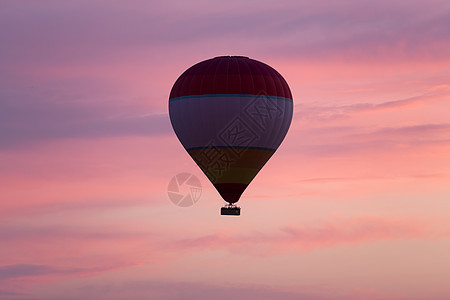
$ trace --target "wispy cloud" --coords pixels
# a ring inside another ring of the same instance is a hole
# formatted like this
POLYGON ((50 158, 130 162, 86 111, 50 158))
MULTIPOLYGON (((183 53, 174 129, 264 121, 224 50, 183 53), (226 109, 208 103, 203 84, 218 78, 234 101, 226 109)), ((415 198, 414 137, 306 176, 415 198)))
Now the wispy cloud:
POLYGON ((60 269, 49 266, 43 265, 16 264, 14 265, 6 265, 0 266, 0 281, 3 280, 14 278, 45 275, 54 274, 59 274, 78 273, 84 270, 79 268, 65 269, 60 269))
POLYGON ((378 103, 356 103, 348 105, 336 106, 317 106, 305 105, 300 103, 296 105, 295 119, 300 120, 316 120, 321 121, 334 120, 338 120, 352 117, 354 114, 369 113, 381 113, 389 111, 394 111, 403 112, 408 109, 415 109, 431 105, 437 102, 441 102, 443 104, 450 102, 450 89, 448 85, 437 86, 422 94, 404 99, 389 101, 378 103))
MULTIPOLYGON (((341 182, 367 181, 387 180, 398 179, 399 176, 394 177, 392 176, 360 176, 356 177, 322 177, 308 178, 299 180, 299 182, 310 183, 316 183, 341 182)), ((430 180, 450 178, 450 174, 442 173, 430 173, 426 174, 412 174, 409 176, 404 178, 422 179, 426 179, 430 180)))
POLYGON ((33 11, 11 1, 3 10, 0 32, 7 47, 4 51, 3 63, 18 61, 19 56, 30 61, 37 58, 49 61, 93 61, 141 48, 164 50, 172 54, 178 54, 188 48, 193 52, 197 45, 207 46, 207 51, 221 51, 241 48, 277 56, 289 55, 299 57, 363 59, 428 59, 445 58, 449 46, 447 37, 448 19, 448 4, 437 0, 429 2, 411 0, 407 7, 400 1, 380 1, 369 3, 352 0, 341 3, 333 3, 294 1, 281 1, 275 8, 271 3, 249 1, 245 3, 234 1, 212 5, 203 1, 192 1, 189 6, 181 3, 170 6, 160 1, 144 2, 135 0, 133 5, 125 5, 115 2, 98 1, 94 4, 87 1, 66 1, 62 3, 46 3, 40 7, 33 7, 33 11), (230 45, 230 41, 242 43, 241 47, 230 45), (34 28, 40 28, 40 36, 34 35, 34 28))
POLYGON ((90 213, 101 213, 106 211, 122 209, 127 209, 139 207, 147 207, 152 204, 149 198, 129 198, 125 200, 120 199, 110 199, 110 198, 103 200, 96 199, 72 201, 54 201, 46 203, 30 204, 26 205, 26 207, 22 206, 4 207, 0 211, 0 215, 3 220, 28 216, 26 217, 49 215, 54 215, 60 213, 69 213, 73 215, 77 213, 83 214, 90 213))
POLYGON ((99 242, 111 240, 131 240, 142 239, 153 236, 151 232, 125 231, 109 230, 105 228, 99 228, 95 229, 90 227, 76 227, 67 225, 49 226, 13 226, 3 225, 0 229, 0 236, 3 241, 24 241, 29 244, 33 241, 36 242, 46 240, 57 240, 61 239, 85 241, 90 240, 99 242))
POLYGON ((15 299, 19 298, 20 299, 28 299, 29 294, 25 293, 17 292, 10 290, 0 290, 0 297, 6 296, 10 297, 14 297, 15 299))
POLYGON ((120 136, 151 136, 171 133, 171 127, 167 113, 146 113, 141 107, 125 106, 115 103, 95 103, 62 100, 56 101, 43 100, 39 95, 32 98, 19 99, 9 98, 3 99, 0 103, 0 133, 2 137, 0 141, 0 148, 26 147, 37 143, 50 140, 75 138, 86 139, 120 136))
MULTIPOLYGON (((125 280, 118 284, 108 284, 98 283, 86 284, 64 294, 64 298, 69 300, 82 298, 87 299, 97 299, 100 297, 106 297, 109 299, 125 299, 127 295, 135 299, 181 299, 185 300, 198 299, 231 299, 302 299, 308 300, 321 299, 337 299, 332 296, 334 288, 323 287, 307 285, 299 285, 296 290, 276 288, 269 285, 237 283, 232 285, 226 283, 220 284, 200 282, 191 280, 180 281, 154 280, 125 280)), ((44 299, 60 299, 61 294, 57 291, 48 296, 44 299)))
MULTIPOLYGON (((450 131, 450 123, 444 123, 442 124, 424 124, 408 126, 396 127, 392 127, 382 128, 372 133, 365 134, 367 136, 388 138, 389 137, 412 137, 420 139, 422 137, 432 138, 437 135, 437 136, 446 137, 450 131)), ((447 137, 450 138, 450 136, 447 137)))
MULTIPOLYGON (((358 127, 347 129, 339 127, 333 127, 314 129, 307 129, 293 133, 301 142, 291 146, 288 151, 294 151, 298 154, 320 158, 329 157, 353 157, 355 162, 358 158, 364 157, 368 158, 372 156, 398 158, 399 161, 406 159, 406 155, 414 153, 420 153, 431 158, 440 159, 444 162, 447 156, 445 154, 450 144, 450 139, 449 132, 450 124, 444 123, 442 124, 424 124, 408 126, 388 127, 376 129, 358 128, 358 127)), ((445 172, 444 167, 434 172, 445 172)), ((424 173, 428 171, 423 170, 424 173)))
POLYGON ((216 233, 199 237, 180 240, 171 246, 177 249, 191 249, 204 250, 208 249, 215 250, 224 249, 258 255, 278 255, 283 252, 311 251, 318 248, 339 246, 345 244, 366 243, 387 240, 405 240, 413 238, 429 239, 437 237, 444 229, 437 227, 435 222, 421 220, 414 218, 406 218, 386 217, 369 216, 351 219, 331 221, 330 222, 300 226, 294 225, 281 228, 275 233, 256 232, 244 235, 237 233, 233 234, 227 233, 216 233))
MULTIPOLYGON (((428 89, 423 94, 403 99, 376 103, 370 103, 354 102, 353 104, 341 105, 317 106, 309 104, 297 104, 293 127, 286 141, 290 148, 301 154, 318 157, 331 156, 372 155, 387 155, 393 157, 400 155, 398 151, 421 153, 429 156, 431 148, 435 156, 438 152, 441 158, 450 141, 450 126, 448 122, 449 114, 444 108, 450 101, 450 93, 447 85, 439 85, 428 89)), ((436 172, 446 172, 441 170, 436 172)))

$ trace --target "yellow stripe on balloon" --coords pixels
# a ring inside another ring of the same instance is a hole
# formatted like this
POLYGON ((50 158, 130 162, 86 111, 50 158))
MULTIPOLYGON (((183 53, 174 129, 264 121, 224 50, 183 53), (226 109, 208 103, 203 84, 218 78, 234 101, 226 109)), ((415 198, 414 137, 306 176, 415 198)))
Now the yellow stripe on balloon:
POLYGON ((232 183, 249 184, 274 153, 272 150, 258 149, 221 148, 204 148, 202 149, 193 149, 188 151, 191 156, 208 178, 213 184, 224 183, 232 183))
POLYGON ((222 175, 217 177, 213 184, 224 183, 232 183, 249 184, 257 174, 260 170, 261 169, 251 168, 240 168, 232 167, 225 171, 222 175))

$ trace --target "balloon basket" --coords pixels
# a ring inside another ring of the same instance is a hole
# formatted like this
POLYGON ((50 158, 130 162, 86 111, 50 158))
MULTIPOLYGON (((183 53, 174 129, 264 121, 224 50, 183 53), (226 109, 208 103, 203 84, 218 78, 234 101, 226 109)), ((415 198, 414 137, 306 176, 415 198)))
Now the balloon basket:
POLYGON ((238 216, 240 215, 240 207, 237 206, 232 204, 228 204, 221 208, 221 215, 225 215, 238 216))

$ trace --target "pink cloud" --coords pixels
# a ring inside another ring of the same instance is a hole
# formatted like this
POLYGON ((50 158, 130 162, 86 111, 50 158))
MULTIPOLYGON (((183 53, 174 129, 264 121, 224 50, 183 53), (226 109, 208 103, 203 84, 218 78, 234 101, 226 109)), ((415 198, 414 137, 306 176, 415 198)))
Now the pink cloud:
POLYGON ((426 221, 414 218, 401 218, 368 216, 344 220, 335 220, 327 223, 301 226, 295 225, 285 227, 274 233, 256 232, 244 235, 240 233, 217 233, 180 240, 172 245, 173 249, 219 250, 221 249, 253 255, 281 255, 279 253, 312 251, 318 248, 332 247, 349 244, 367 243, 388 240, 427 239, 438 237, 442 231, 436 222, 426 221))
POLYGON ((316 107, 303 104, 302 103, 296 104, 295 120, 298 122, 304 119, 309 121, 312 120, 322 121, 333 120, 339 120, 354 117, 363 113, 384 113, 388 111, 396 111, 399 113, 404 113, 404 110, 413 109, 419 109, 425 106, 430 106, 436 103, 444 105, 450 101, 450 89, 445 85, 434 87, 430 89, 422 95, 415 96, 404 99, 397 100, 378 103, 354 103, 350 105, 334 106, 321 106, 316 107))
MULTIPOLYGON (((340 182, 346 182, 363 181, 367 181, 386 180, 393 179, 395 178, 387 175, 385 176, 369 176, 347 177, 320 177, 303 179, 299 180, 300 182, 311 183, 319 183, 340 182)), ((432 180, 437 179, 445 179, 450 178, 450 174, 440 173, 433 173, 429 174, 416 174, 408 176, 408 178, 424 179, 428 179, 432 180)))
POLYGON ((43 225, 39 217, 33 216, 22 222, 16 217, 14 221, 7 222, 0 227, 0 236, 4 246, 0 250, 0 286, 11 287, 5 290, 10 292, 27 291, 38 285, 59 282, 70 279, 90 277, 96 275, 107 274, 135 268, 139 266, 151 264, 155 267, 166 264, 173 259, 162 249, 157 248, 162 243, 159 234, 140 228, 130 222, 125 222, 115 221, 113 226, 103 218, 97 218, 96 222, 89 222, 88 218, 80 214, 66 215, 63 222, 56 225, 43 225), (120 230, 115 227, 120 226, 120 230))
POLYGON ((160 136, 152 138, 140 137, 128 137, 97 139, 68 139, 50 143, 45 143, 30 149, 23 149, 19 151, 6 151, 0 152, 1 163, 0 176, 0 187, 3 199, 9 200, 0 203, 0 213, 6 217, 14 210, 19 215, 24 212, 32 213, 32 210, 44 212, 66 206, 67 210, 80 206, 91 207, 105 203, 111 203, 112 207, 119 205, 138 205, 143 204, 152 205, 167 204, 166 193, 167 184, 171 177, 182 171, 197 171, 196 167, 174 136, 160 136))
MULTIPOLYGON (((122 299, 127 296, 137 299, 141 298, 164 299, 188 299, 211 298, 223 300, 232 298, 245 299, 302 299, 312 300, 317 299, 337 299, 331 295, 336 289, 316 286, 303 285, 298 286, 296 290, 291 290, 284 288, 277 288, 269 285, 237 283, 232 285, 227 284, 200 282, 189 280, 182 281, 154 280, 140 279, 142 280, 126 280, 120 283, 108 284, 101 283, 95 284, 90 284, 86 282, 77 289, 72 290, 68 295, 64 294, 65 300, 78 299, 83 296, 86 299, 95 299, 103 297, 110 299, 122 299)), ((45 299, 60 299, 62 292, 57 290, 52 293, 45 293, 45 299)), ((354 294, 363 294, 363 291, 358 291, 354 294)))

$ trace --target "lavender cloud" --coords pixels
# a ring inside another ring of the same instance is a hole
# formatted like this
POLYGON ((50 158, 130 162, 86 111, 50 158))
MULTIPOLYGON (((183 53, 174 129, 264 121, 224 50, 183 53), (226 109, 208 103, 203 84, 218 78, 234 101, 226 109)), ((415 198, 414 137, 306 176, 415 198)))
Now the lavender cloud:
POLYGON ((124 106, 117 103, 80 102, 63 100, 57 101, 50 101, 42 99, 42 95, 37 95, 3 99, 0 104, 0 149, 20 147, 25 147, 36 143, 53 139, 84 138, 96 138, 120 136, 148 136, 167 134, 171 131, 168 115, 163 113, 142 113, 142 109, 124 106))
POLYGON ((132 4, 124 5, 117 2, 98 1, 94 3, 86 1, 47 2, 40 7, 29 8, 11 1, 4 7, 0 20, 0 33, 6 46, 0 57, 0 63, 10 65, 25 60, 29 62, 39 60, 55 62, 102 60, 106 57, 116 57, 137 47, 153 48, 178 57, 186 47, 203 47, 213 42, 217 45, 214 51, 237 49, 232 43, 243 43, 243 48, 276 56, 285 56, 309 58, 384 59, 389 60, 420 59, 446 59, 448 50, 448 25, 449 15, 448 4, 444 1, 410 1, 407 6, 401 1, 390 1, 364 2, 352 0, 335 3, 320 1, 313 3, 305 1, 280 1, 275 7, 270 3, 250 2, 245 5, 233 1, 224 5, 214 5, 200 1, 195 1, 189 5, 175 4, 171 6, 157 1, 146 3, 133 1, 143 8, 135 11, 132 4), (197 9, 195 3, 202 6, 201 10, 197 9))
MULTIPOLYGON (((215 284, 191 281, 143 280, 129 280, 116 284, 108 284, 96 283, 83 285, 72 291, 69 295, 65 294, 64 298, 69 300, 81 297, 85 299, 95 299, 107 296, 108 299, 125 299, 131 295, 135 299, 146 299, 150 298, 169 299, 186 299, 186 300, 203 298, 208 299, 263 299, 303 299, 307 300, 322 299, 332 299, 330 291, 326 288, 322 288, 307 286, 302 286, 300 291, 290 291, 274 288, 266 285, 240 284, 226 285, 228 284, 215 284)), ((58 299, 59 295, 53 297, 47 297, 44 299, 58 299)))

